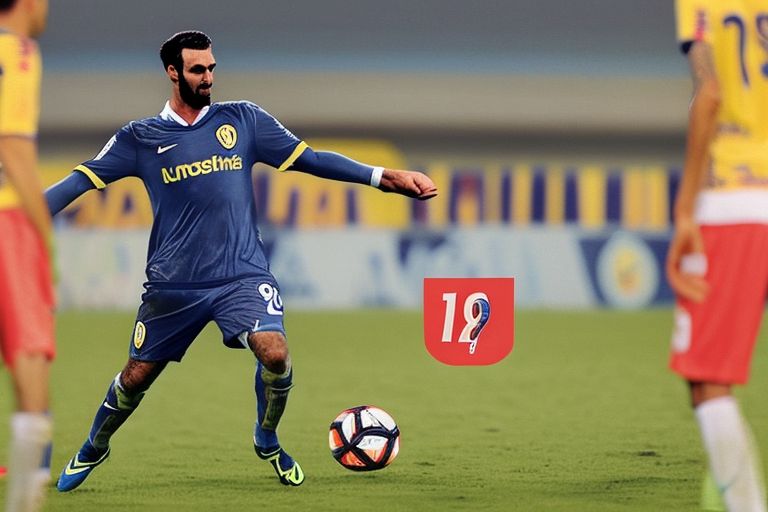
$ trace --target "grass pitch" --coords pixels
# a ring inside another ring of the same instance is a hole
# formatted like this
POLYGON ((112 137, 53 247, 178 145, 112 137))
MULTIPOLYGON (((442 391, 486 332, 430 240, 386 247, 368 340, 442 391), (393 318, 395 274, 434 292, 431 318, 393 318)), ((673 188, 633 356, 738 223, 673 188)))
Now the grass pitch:
MULTIPOLYGON (((665 369, 671 318, 670 311, 626 312, 522 312, 517 315, 515 348, 507 359, 491 367, 447 367, 430 358, 423 346, 420 314, 391 311, 292 313, 285 319, 294 360, 296 384, 279 432, 284 445, 301 463, 308 477, 300 489, 280 486, 269 467, 252 453, 251 432, 255 414, 252 358, 248 352, 224 349, 217 329, 209 327, 193 345, 182 364, 171 364, 154 385, 137 411, 112 440, 112 458, 96 470, 81 488, 65 495, 50 489, 46 511, 96 511, 333 510, 432 511, 470 510, 569 511, 697 511, 705 460, 683 383, 665 369), (341 409, 365 403, 378 405, 394 415, 402 431, 400 456, 389 468, 364 475, 345 470, 332 459, 327 444, 327 426, 341 409)), ((133 318, 132 314, 62 313, 59 318, 59 353, 52 380, 55 417, 54 478, 82 442, 109 383, 125 362, 133 318)), ((768 402, 759 395, 768 382, 768 347, 759 343, 751 385, 738 393, 768 461, 768 402)), ((5 421, 0 430, 0 455, 5 459, 8 431, 5 421)))

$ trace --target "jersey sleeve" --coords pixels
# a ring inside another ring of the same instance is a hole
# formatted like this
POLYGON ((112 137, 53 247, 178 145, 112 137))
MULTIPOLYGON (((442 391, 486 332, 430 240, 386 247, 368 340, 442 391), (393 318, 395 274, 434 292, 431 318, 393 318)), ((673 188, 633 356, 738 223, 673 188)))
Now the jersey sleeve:
POLYGON ((690 47, 694 42, 711 42, 711 34, 710 19, 711 15, 707 0, 675 0, 677 39, 682 52, 687 54, 690 47))
POLYGON ((128 176, 136 176, 136 152, 137 147, 135 139, 128 125, 116 133, 93 159, 86 161, 74 169, 86 175, 97 189, 102 189, 112 182, 128 176))
POLYGON ((29 137, 36 137, 38 124, 39 112, 41 69, 39 50, 33 41, 18 38, 5 34, 0 41, 0 135, 9 135, 29 137))
POLYGON ((298 159, 308 146, 287 129, 276 119, 267 112, 256 105, 250 104, 248 107, 253 117, 255 128, 255 143, 257 160, 276 168, 280 171, 285 171, 298 159))

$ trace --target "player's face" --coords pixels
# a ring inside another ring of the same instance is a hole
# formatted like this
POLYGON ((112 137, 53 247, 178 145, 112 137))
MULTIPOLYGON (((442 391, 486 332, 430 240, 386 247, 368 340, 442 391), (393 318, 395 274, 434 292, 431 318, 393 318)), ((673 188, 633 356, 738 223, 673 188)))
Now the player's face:
POLYGON ((30 18, 29 17, 30 26, 29 33, 31 37, 36 37, 43 33, 46 26, 48 11, 48 0, 32 0, 30 18))
POLYGON ((210 104, 211 100, 211 89, 213 85, 214 75, 214 70, 216 63, 210 48, 204 50, 182 49, 183 73, 179 74, 179 90, 182 100, 191 107, 196 109, 200 109, 210 104))

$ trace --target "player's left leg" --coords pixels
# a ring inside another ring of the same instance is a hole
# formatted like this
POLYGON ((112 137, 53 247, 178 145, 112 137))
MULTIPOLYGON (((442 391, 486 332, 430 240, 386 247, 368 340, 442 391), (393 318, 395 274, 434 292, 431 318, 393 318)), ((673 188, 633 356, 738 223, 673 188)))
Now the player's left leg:
POLYGON ((289 392, 293 385, 293 373, 283 323, 283 307, 278 288, 273 276, 266 274, 258 277, 247 278, 222 288, 214 304, 214 320, 222 331, 224 344, 231 348, 250 348, 256 357, 255 388, 257 399, 257 418, 253 437, 254 447, 259 457, 270 462, 282 484, 296 486, 303 484, 304 475, 298 463, 281 447, 277 435, 277 428, 286 406, 289 392))
POLYGON ((255 434, 258 446, 269 447, 279 444, 277 439, 276 430, 286 406, 289 392, 293 386, 292 377, 292 368, 286 341, 281 332, 257 332, 249 334, 249 345, 257 359, 257 366, 255 378, 255 388, 259 401, 258 421, 255 434))
POLYGON ((255 376, 255 389, 257 397, 257 420, 254 430, 254 447, 259 457, 270 462, 283 485, 299 486, 304 482, 304 474, 298 463, 282 449, 279 443, 276 430, 286 406, 289 393, 293 385, 293 372, 286 340, 281 331, 251 332, 248 337, 248 343, 258 360, 255 376))

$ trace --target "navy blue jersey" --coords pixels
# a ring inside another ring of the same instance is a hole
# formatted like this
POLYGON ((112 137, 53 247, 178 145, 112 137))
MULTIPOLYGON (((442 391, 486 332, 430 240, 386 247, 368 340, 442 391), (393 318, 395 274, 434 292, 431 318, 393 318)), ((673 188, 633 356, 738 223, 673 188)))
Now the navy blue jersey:
POLYGON ((307 147, 268 113, 250 102, 213 103, 203 118, 191 126, 184 126, 164 115, 132 122, 120 129, 96 157, 77 167, 98 188, 124 177, 135 176, 143 181, 152 204, 154 219, 148 248, 147 277, 150 283, 211 284, 264 273, 268 268, 257 225, 257 216, 250 170, 259 161, 282 170, 288 169, 307 147))

